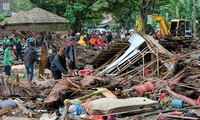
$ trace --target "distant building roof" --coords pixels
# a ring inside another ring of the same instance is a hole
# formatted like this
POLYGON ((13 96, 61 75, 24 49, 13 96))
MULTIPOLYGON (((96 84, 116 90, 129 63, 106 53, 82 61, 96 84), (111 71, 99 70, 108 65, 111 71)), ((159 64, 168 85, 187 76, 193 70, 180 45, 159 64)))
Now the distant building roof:
POLYGON ((61 17, 57 15, 47 11, 40 8, 34 8, 34 9, 27 11, 22 11, 9 18, 5 23, 9 25, 10 24, 18 24, 35 23, 68 23, 68 21, 64 18, 61 17))
POLYGON ((5 29, 14 30, 33 31, 39 31, 43 30, 52 31, 61 31, 65 30, 69 21, 64 18, 52 13, 47 11, 40 8, 34 8, 34 9, 27 11, 22 11, 18 13, 11 17, 5 19, 4 21, 0 22, 0 24, 1 28, 5 29))

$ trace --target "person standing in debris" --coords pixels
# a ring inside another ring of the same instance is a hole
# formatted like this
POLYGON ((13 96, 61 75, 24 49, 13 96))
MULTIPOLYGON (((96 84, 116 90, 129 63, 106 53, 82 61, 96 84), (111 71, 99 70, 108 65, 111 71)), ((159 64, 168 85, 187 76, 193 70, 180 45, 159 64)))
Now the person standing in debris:
POLYGON ((112 40, 112 35, 111 31, 108 31, 107 36, 107 44, 111 42, 112 40))
POLYGON ((106 45, 105 45, 104 41, 100 35, 98 40, 97 38, 97 47, 100 49, 106 49, 106 45))
POLYGON ((16 55, 17 53, 16 53, 16 40, 12 37, 9 38, 10 41, 10 44, 12 44, 13 45, 13 52, 12 55, 13 55, 13 57, 15 57, 15 60, 16 60, 16 55), (13 53, 14 53, 14 54, 13 53))
POLYGON ((22 50, 21 40, 18 36, 16 39, 16 60, 18 61, 20 56, 21 60, 22 62, 23 60, 21 49, 22 50))
POLYGON ((34 72, 34 62, 37 61, 37 56, 36 58, 37 53, 34 46, 35 46, 35 42, 33 41, 29 41, 30 47, 27 48, 24 53, 24 64, 26 69, 28 81, 28 85, 32 85, 31 84, 33 78, 34 72))
POLYGON ((33 42, 35 47, 36 43, 36 41, 34 37, 33 36, 29 36, 27 40, 26 38, 26 44, 29 48, 30 44, 30 42, 33 42))
POLYGON ((71 37, 70 41, 68 42, 65 48, 65 54, 66 60, 68 64, 69 74, 69 76, 73 76, 73 71, 76 67, 75 62, 75 46, 74 48, 75 41, 74 37, 71 37))
POLYGON ((11 76, 11 69, 13 62, 12 58, 11 53, 13 49, 13 45, 11 44, 10 43, 6 49, 5 48, 4 55, 4 62, 3 62, 5 70, 6 80, 7 82, 9 79, 10 74, 11 76))
POLYGON ((86 42, 84 40, 84 35, 81 35, 80 37, 80 41, 79 39, 78 44, 79 44, 84 47, 86 47, 86 42))
POLYGON ((51 79, 52 81, 53 76, 51 71, 50 71, 51 69, 50 68, 53 60, 57 53, 57 50, 55 49, 53 49, 51 53, 49 53, 47 58, 46 61, 45 68, 47 69, 44 69, 50 72, 50 81, 51 79))
POLYGON ((89 43, 92 47, 96 46, 96 41, 95 37, 91 37, 89 41, 89 43))
POLYGON ((64 48, 62 48, 64 47, 60 48, 57 54, 54 58, 51 64, 51 67, 50 68, 52 72, 54 79, 55 80, 60 79, 62 78, 62 74, 66 75, 67 73, 67 69, 66 62, 64 54, 64 48))
POLYGON ((4 52, 5 50, 9 45, 10 44, 10 40, 9 40, 7 35, 4 35, 3 38, 3 48, 4 52))

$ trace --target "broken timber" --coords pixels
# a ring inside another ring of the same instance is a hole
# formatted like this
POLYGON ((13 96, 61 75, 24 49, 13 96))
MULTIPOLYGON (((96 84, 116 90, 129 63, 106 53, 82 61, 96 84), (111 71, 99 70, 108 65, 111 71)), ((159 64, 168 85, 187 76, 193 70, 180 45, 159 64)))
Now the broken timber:
POLYGON ((94 65, 98 67, 102 65, 112 58, 114 56, 119 52, 122 50, 124 50, 129 47, 129 42, 127 41, 117 40, 112 43, 111 44, 108 48, 109 49, 103 50, 101 51, 92 62, 94 65))
POLYGON ((39 68, 38 77, 41 77, 40 74, 43 76, 44 76, 44 72, 46 60, 46 48, 43 46, 41 50, 41 56, 39 68))
POLYGON ((14 109, 11 107, 9 108, 5 108, 7 109, 0 110, 0 116, 10 112, 14 109))
MULTIPOLYGON (((157 78, 160 78, 160 69, 163 67, 167 68, 166 69, 167 72, 168 70, 168 69, 165 64, 166 59, 172 58, 172 54, 164 48, 158 43, 150 36, 145 36, 147 35, 141 36, 137 34, 135 34, 129 39, 130 45, 130 47, 126 50, 122 56, 121 56, 115 61, 108 66, 107 67, 107 68, 100 72, 98 75, 103 76, 106 74, 112 74, 117 75, 113 77, 116 79, 120 77, 125 77, 123 76, 129 75, 133 76, 138 75, 138 74, 143 76, 143 78, 147 77, 148 78, 156 75, 157 73, 157 78), (153 72, 149 75, 151 76, 145 76, 145 72, 144 74, 145 69, 148 69, 153 72)), ((169 65, 173 67, 173 64, 170 62, 168 62, 169 65)), ((170 75, 170 73, 166 76, 166 77, 170 75)))

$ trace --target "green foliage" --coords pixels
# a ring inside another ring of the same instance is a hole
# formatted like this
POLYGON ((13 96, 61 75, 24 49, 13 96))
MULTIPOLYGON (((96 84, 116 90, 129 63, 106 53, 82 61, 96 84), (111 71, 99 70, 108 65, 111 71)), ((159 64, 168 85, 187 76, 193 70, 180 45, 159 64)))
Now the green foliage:
POLYGON ((118 17, 116 17, 114 18, 117 23, 119 23, 120 27, 125 29, 128 30, 132 28, 133 28, 133 27, 136 22, 136 18, 130 10, 131 9, 126 8, 122 11, 122 15, 118 17))
POLYGON ((128 30, 129 29, 134 28, 134 26, 139 15, 139 2, 132 0, 104 0, 100 1, 102 2, 102 7, 98 10, 100 10, 104 13, 112 14, 113 19, 118 23, 119 23, 119 26, 117 27, 123 28, 128 30))
POLYGON ((109 29, 112 30, 117 30, 121 29, 121 27, 117 25, 113 26, 109 29))
POLYGON ((91 24, 95 25, 96 24, 102 19, 102 15, 101 12, 96 11, 95 12, 93 8, 92 10, 92 6, 89 7, 88 5, 81 2, 76 2, 66 5, 66 10, 65 14, 66 18, 70 19, 70 25, 73 30, 75 30, 75 32, 80 31, 82 30, 80 29, 84 26, 91 24))
POLYGON ((33 3, 37 5, 37 6, 54 13, 63 17, 64 17, 69 20, 69 25, 71 29, 75 32, 80 32, 83 27, 90 24, 94 24, 94 25, 98 23, 102 20, 102 13, 95 9, 94 10, 95 3, 99 0, 76 0, 78 1, 70 0, 67 1, 63 0, 29 0, 33 3))
MULTIPOLYGON (((94 26, 102 20, 103 18, 102 13, 111 14, 114 19, 120 25, 117 27, 127 29, 134 28, 137 18, 138 20, 140 9, 140 0, 29 0, 15 0, 11 0, 12 2, 12 10, 17 11, 24 10, 28 10, 32 8, 33 7, 39 7, 46 10, 56 14, 60 16, 64 17, 69 20, 69 25, 72 30, 76 32, 80 31, 83 27, 90 26, 94 26)), ((164 17, 168 16, 168 22, 173 18, 176 16, 176 8, 178 8, 179 12, 179 17, 182 18, 190 19, 192 24, 192 16, 193 18, 192 12, 193 8, 192 10, 193 3, 192 5, 192 0, 156 0, 156 2, 154 8, 154 13, 158 14, 164 17)), ((197 20, 199 20, 200 18, 200 0, 196 0, 197 2, 196 7, 197 5, 197 20)), ((197 24, 198 30, 196 31, 200 31, 199 28, 199 24, 197 24)), ((154 22, 153 26, 156 26, 156 23, 154 22)))
POLYGON ((3 12, 5 13, 0 14, 0 22, 4 20, 8 14, 8 12, 3 12))
MULTIPOLYGON (((169 0, 167 4, 164 4, 161 6, 156 7, 156 8, 154 12, 155 13, 159 14, 164 17, 167 15, 165 14, 169 14, 169 21, 176 16, 176 7, 178 7, 179 11, 179 19, 186 19, 190 20, 192 26, 192 24, 193 14, 193 1, 191 0, 169 0)), ((200 0, 196 0, 197 4, 196 5, 196 19, 199 20, 200 20, 200 5, 200 0)), ((199 22, 197 25, 197 34, 199 34, 200 36, 200 24, 199 26, 200 21, 199 22)), ((192 27, 191 25, 191 29, 192 27)))
POLYGON ((26 11, 31 9, 35 7, 37 7, 28 0, 11 0, 11 11, 17 12, 22 11, 26 11))

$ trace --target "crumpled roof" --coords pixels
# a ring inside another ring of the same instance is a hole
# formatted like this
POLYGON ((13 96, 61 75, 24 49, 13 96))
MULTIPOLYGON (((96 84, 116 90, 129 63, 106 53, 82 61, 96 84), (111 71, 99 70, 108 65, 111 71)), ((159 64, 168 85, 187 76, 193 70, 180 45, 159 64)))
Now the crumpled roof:
POLYGON ((64 18, 52 13, 47 11, 40 8, 34 8, 34 9, 27 11, 22 11, 16 14, 7 20, 6 21, 5 23, 8 24, 18 24, 39 23, 69 23, 67 22, 69 21, 64 18))

